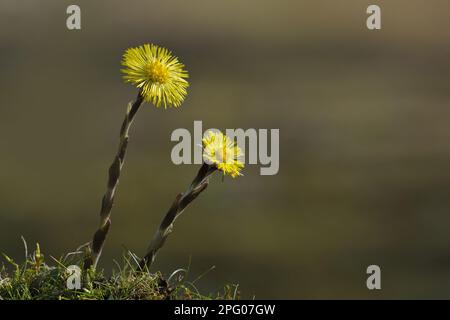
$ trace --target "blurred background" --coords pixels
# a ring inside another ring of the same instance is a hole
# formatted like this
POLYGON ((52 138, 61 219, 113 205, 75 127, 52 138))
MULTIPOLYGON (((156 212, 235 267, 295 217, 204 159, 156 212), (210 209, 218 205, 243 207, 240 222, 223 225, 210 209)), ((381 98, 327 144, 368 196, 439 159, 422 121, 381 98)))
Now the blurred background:
POLYGON ((125 48, 151 42, 171 49, 191 72, 189 94, 181 109, 159 110, 146 103, 134 123, 128 153, 112 215, 113 223, 100 264, 109 274, 125 248, 143 255, 155 229, 177 193, 184 191, 198 170, 198 165, 174 165, 170 160, 172 130, 179 128, 193 129, 193 120, 203 120, 203 128, 280 128, 280 172, 274 176, 259 176, 259 165, 248 165, 240 179, 213 177, 209 187, 182 215, 152 269, 161 271, 167 276, 177 268, 190 266, 190 280, 217 266, 196 283, 201 292, 214 292, 227 283, 239 283, 243 298, 307 299, 330 298, 450 298, 450 125, 449 4, 448 0, 346 1, 229 0, 225 1, 109 0, 96 1, 0 0, 0 250, 22 262, 24 250, 19 236, 23 235, 31 246, 37 241, 46 255, 59 256, 90 240, 97 225, 101 198, 105 189, 108 168, 118 145, 118 133, 127 103, 135 97, 137 90, 121 80, 120 61, 125 48), (82 30, 69 32, 66 27, 66 7, 74 3, 81 7, 82 30), (366 287, 366 268, 373 263, 381 267, 382 291, 369 291, 366 287), (366 26, 368 4, 378 4, 382 11, 382 30, 369 32, 366 26))

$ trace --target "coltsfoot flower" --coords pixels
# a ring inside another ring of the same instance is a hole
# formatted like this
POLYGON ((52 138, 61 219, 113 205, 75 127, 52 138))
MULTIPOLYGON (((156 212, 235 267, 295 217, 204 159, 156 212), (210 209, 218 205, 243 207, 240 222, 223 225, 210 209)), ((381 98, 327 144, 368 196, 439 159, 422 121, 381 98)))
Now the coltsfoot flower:
POLYGON ((188 77, 188 72, 184 69, 184 65, 168 50, 153 44, 146 44, 142 46, 127 49, 122 60, 122 65, 126 68, 121 70, 124 74, 124 80, 136 86, 142 90, 142 95, 147 102, 151 102, 157 107, 164 105, 165 108, 172 106, 179 107, 185 98, 189 84, 186 80, 188 77))
POLYGON ((239 172, 244 168, 244 164, 241 160, 243 156, 242 151, 233 140, 219 131, 208 131, 205 135, 202 141, 203 145, 203 158, 206 163, 215 167, 220 170, 226 175, 230 175, 234 178, 242 174, 239 172))

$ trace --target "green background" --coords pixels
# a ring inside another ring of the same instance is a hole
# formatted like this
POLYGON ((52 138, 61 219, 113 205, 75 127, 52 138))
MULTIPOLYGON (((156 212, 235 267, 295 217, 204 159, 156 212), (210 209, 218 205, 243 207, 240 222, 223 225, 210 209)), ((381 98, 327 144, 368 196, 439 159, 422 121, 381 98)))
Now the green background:
POLYGON ((172 130, 187 127, 192 133, 194 120, 202 120, 204 128, 280 128, 280 172, 274 176, 259 176, 259 165, 247 166, 240 179, 213 178, 208 189, 181 216, 153 268, 168 275, 176 268, 190 266, 192 280, 215 264, 216 268, 196 283, 202 292, 215 291, 227 282, 238 283, 245 298, 450 298, 450 167, 450 125, 449 2, 445 0, 423 1, 336 1, 238 0, 216 1, 145 1, 141 0, 75 1, 82 9, 82 31, 68 31, 66 25, 68 1, 1 0, 0 11, 0 250, 19 260, 23 259, 22 234, 31 245, 38 241, 45 254, 58 256, 88 241, 97 226, 100 201, 106 185, 106 171, 117 148, 119 127, 127 104, 136 94, 136 89, 121 80, 120 61, 125 48, 151 42, 171 49, 191 72, 189 94, 181 109, 162 110, 147 104, 139 112, 131 133, 131 140, 112 215, 112 228, 100 263, 109 273, 125 247, 142 255, 156 227, 177 193, 185 190, 198 169, 198 165, 175 166, 170 159, 172 130), (382 267, 382 290, 374 292, 366 289, 366 268, 373 263, 382 267), (367 5, 378 4, 382 10, 382 31, 369 31, 366 27, 367 5))

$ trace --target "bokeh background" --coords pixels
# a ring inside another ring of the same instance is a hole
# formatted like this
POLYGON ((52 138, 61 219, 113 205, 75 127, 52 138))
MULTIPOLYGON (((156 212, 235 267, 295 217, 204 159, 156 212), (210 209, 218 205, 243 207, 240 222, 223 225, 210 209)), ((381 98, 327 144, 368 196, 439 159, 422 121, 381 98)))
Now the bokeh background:
POLYGON ((178 192, 185 190, 199 166, 172 164, 170 133, 177 128, 193 129, 193 120, 202 120, 205 128, 280 128, 280 170, 277 176, 259 176, 259 165, 246 166, 244 177, 234 180, 215 177, 208 188, 180 217, 170 238, 158 256, 153 269, 168 275, 177 268, 189 266, 191 281, 213 266, 217 267, 196 283, 201 292, 214 292, 227 283, 239 283, 243 298, 450 298, 450 125, 449 2, 445 0, 421 1, 334 1, 240 0, 212 1, 76 0, 82 11, 82 31, 66 30, 68 1, 0 0, 0 250, 21 261, 23 257, 22 234, 31 245, 38 241, 46 255, 58 256, 88 241, 97 225, 100 202, 106 183, 106 173, 117 147, 119 127, 127 104, 136 95, 136 89, 121 81, 120 58, 126 48, 150 42, 172 49, 186 65, 191 74, 189 95, 181 109, 159 110, 147 104, 139 113, 131 132, 131 141, 112 216, 113 223, 100 265, 109 273, 126 248, 142 255, 160 220, 178 192), (366 289, 366 267, 372 263, 382 267, 382 290, 374 292, 366 289), (382 31, 370 31, 365 27, 367 5, 378 4, 382 10, 382 31))

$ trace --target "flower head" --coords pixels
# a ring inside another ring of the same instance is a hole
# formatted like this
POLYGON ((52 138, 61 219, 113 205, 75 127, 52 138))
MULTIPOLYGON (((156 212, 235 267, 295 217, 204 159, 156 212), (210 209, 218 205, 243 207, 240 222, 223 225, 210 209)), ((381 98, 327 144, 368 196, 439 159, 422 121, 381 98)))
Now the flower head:
POLYGON ((177 107, 181 105, 187 93, 186 89, 189 85, 185 79, 188 78, 188 72, 184 69, 184 65, 178 61, 177 57, 173 56, 171 52, 166 49, 153 44, 147 44, 134 48, 127 49, 122 60, 122 65, 126 68, 121 70, 124 74, 124 80, 140 88, 145 101, 153 103, 157 108, 164 104, 164 107, 171 106, 177 107))
POLYGON ((244 165, 244 164, 241 160, 243 154, 241 150, 233 140, 219 131, 207 131, 202 141, 203 145, 203 159, 208 164, 216 167, 226 175, 231 175, 233 178, 242 174, 240 172, 244 165))

